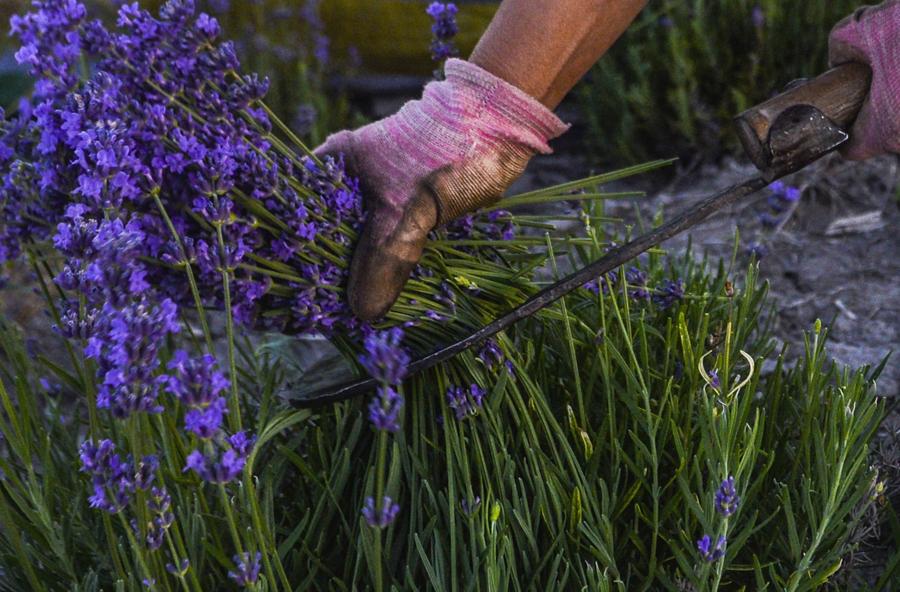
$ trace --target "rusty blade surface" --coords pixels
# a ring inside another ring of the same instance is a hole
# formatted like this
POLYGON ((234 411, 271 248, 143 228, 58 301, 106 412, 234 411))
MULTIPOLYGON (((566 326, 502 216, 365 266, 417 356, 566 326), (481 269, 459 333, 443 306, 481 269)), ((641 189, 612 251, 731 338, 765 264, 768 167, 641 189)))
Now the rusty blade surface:
MULTIPOLYGON (((640 236, 625 244, 610 251, 604 256, 538 292, 522 304, 471 334, 411 363, 408 369, 409 376, 431 368, 480 343, 521 320, 533 315, 584 284, 616 269, 639 255, 701 222, 717 211, 729 206, 767 186, 771 182, 758 175, 727 189, 705 200, 655 229, 640 236)), ((308 393, 296 392, 285 395, 291 405, 302 408, 338 402, 372 391, 377 385, 376 381, 368 378, 352 381, 308 393)))

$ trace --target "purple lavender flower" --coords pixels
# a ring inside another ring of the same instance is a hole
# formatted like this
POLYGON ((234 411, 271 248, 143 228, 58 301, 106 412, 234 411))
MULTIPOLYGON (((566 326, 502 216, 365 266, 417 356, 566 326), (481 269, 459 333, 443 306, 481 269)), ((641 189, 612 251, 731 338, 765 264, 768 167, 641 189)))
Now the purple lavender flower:
POLYGON ((164 515, 170 514, 171 500, 171 496, 165 488, 153 487, 151 490, 147 505, 148 503, 148 508, 153 514, 164 515))
POLYGON ((154 551, 159 549, 163 544, 166 530, 159 525, 158 525, 156 520, 155 520, 148 523, 147 528, 147 533, 145 537, 145 542, 149 550, 154 551))
POLYGON ((159 461, 157 456, 153 455, 147 455, 137 465, 137 469, 135 473, 135 486, 141 490, 146 490, 151 487, 155 479, 156 473, 159 468, 159 461))
POLYGON ((446 395, 448 406, 453 410, 457 420, 461 420, 471 415, 475 415, 483 405, 484 397, 486 393, 481 387, 476 384, 471 384, 468 389, 457 386, 452 386, 448 388, 446 395))
MULTIPOLYGON (((5 196, 0 234, 0 258, 16 257, 22 240, 46 239, 46 230, 29 220, 41 219, 56 225, 65 209, 62 195, 82 201, 84 220, 112 219, 128 225, 139 219, 143 238, 123 252, 129 259, 106 266, 95 253, 70 254, 61 278, 65 289, 85 292, 97 302, 122 297, 122 289, 104 293, 103 285, 131 285, 131 295, 145 291, 148 301, 167 296, 175 303, 186 301, 183 277, 159 267, 147 269, 139 261, 151 259, 185 262, 148 194, 151 190, 163 197, 192 262, 198 265, 202 293, 214 295, 210 304, 221 304, 220 286, 222 269, 235 274, 233 301, 238 321, 256 323, 255 304, 267 291, 261 279, 233 272, 250 250, 268 259, 275 255, 263 231, 241 208, 231 208, 231 188, 263 201, 277 192, 283 199, 264 203, 271 212, 309 240, 314 218, 323 218, 314 227, 317 238, 347 246, 346 225, 357 230, 363 219, 357 183, 345 177, 342 163, 327 158, 323 165, 294 170, 296 160, 263 157, 271 145, 265 136, 269 120, 257 103, 267 91, 267 82, 253 76, 231 79, 228 74, 239 67, 231 44, 216 42, 220 27, 214 18, 202 14, 194 18, 192 2, 166 3, 157 19, 134 3, 121 6, 117 23, 121 30, 111 34, 99 21, 85 22, 85 8, 77 2, 36 4, 32 14, 13 19, 13 32, 26 47, 20 54, 38 78, 36 100, 0 132, 0 185, 5 196), (179 211, 196 197, 203 205, 202 216, 225 226, 226 249, 220 249, 214 236, 179 211), (90 80, 79 86, 77 73, 82 51, 95 64, 90 80), (311 218, 296 221, 291 217, 301 203, 308 205, 311 218), (167 100, 157 89, 190 104, 190 112, 167 100), (18 137, 34 136, 34 141, 18 142, 18 137), (16 162, 28 163, 21 168, 6 164, 16 162), (303 185, 302 197, 294 188, 303 185), (147 286, 161 289, 160 296, 147 286), (8 132, 17 137, 7 142, 8 132)), ((280 322, 296 331, 329 332, 338 325, 355 326, 356 322, 334 287, 343 285, 347 272, 328 263, 311 265, 308 289, 298 290, 297 307, 276 298, 267 304, 293 312, 280 322)))
POLYGON ((80 449, 81 471, 90 474, 92 478, 93 495, 89 496, 89 502, 92 507, 111 513, 118 513, 129 504, 136 490, 149 488, 154 478, 154 474, 158 467, 158 460, 154 455, 142 458, 136 473, 130 459, 124 460, 115 451, 115 444, 109 440, 102 440, 96 444, 91 440, 83 442, 80 449))
POLYGON ((720 377, 719 377, 717 369, 713 369, 708 372, 708 375, 710 379, 710 386, 715 389, 719 389, 721 384, 720 377))
POLYGON ((240 586, 245 587, 256 583, 260 572, 262 556, 260 552, 256 552, 252 557, 249 552, 245 552, 240 555, 235 555, 233 559, 235 563, 236 567, 234 571, 229 571, 227 575, 240 586))
POLYGON ((727 543, 726 537, 720 535, 714 548, 712 546, 712 541, 710 535, 705 535, 697 541, 697 547, 700 554, 703 559, 708 562, 716 561, 724 556, 727 543))
POLYGON ((318 112, 314 105, 305 102, 298 107, 293 120, 293 127, 296 132, 302 135, 308 134, 313 130, 318 117, 318 112))
POLYGON ((184 558, 179 561, 177 565, 173 563, 166 563, 166 570, 171 574, 175 576, 180 578, 184 577, 187 573, 190 566, 190 562, 188 558, 184 558))
POLYGON ((758 242, 753 242, 747 247, 745 251, 747 255, 756 259, 756 260, 760 260, 768 254, 768 250, 766 246, 758 242))
POLYGON ((431 28, 433 36, 431 46, 432 60, 436 62, 442 62, 447 59, 458 55, 458 50, 453 41, 459 30, 456 20, 456 16, 459 8, 452 2, 432 2, 425 11, 434 20, 431 28))
POLYGON ((680 381, 684 375, 684 365, 682 361, 677 358, 674 363, 673 376, 676 380, 680 381))
POLYGON ((737 509, 740 503, 740 498, 736 493, 733 476, 729 476, 727 479, 723 480, 715 495, 715 502, 716 510, 722 515, 726 517, 731 516, 737 509))
POLYGON ((401 507, 388 496, 384 496, 380 508, 376 510, 374 497, 366 497, 361 513, 369 526, 375 528, 383 529, 393 523, 398 515, 401 507))
POLYGON ((186 459, 186 464, 183 470, 185 472, 192 470, 203 480, 209 483, 228 483, 237 478, 243 470, 248 456, 255 442, 255 437, 250 436, 245 432, 238 432, 226 439, 228 446, 224 451, 218 448, 206 454, 198 450, 192 451, 186 459))
POLYGON ((667 280, 653 292, 652 297, 653 302, 661 309, 666 310, 684 298, 684 281, 680 280, 667 280))
POLYGON ((783 199, 788 202, 795 202, 799 200, 802 196, 802 192, 800 188, 790 186, 786 187, 782 195, 783 199))
POLYGON ((178 398, 180 402, 190 407, 205 407, 219 400, 221 394, 229 389, 230 382, 217 368, 217 360, 211 355, 207 354, 197 359, 191 358, 185 350, 177 350, 168 365, 172 373, 167 384, 168 390, 178 398))
POLYGON ((208 354, 198 359, 192 359, 184 350, 178 350, 167 366, 172 373, 167 382, 168 390, 176 396, 178 400, 189 407, 184 417, 185 429, 202 439, 211 439, 217 435, 228 412, 227 401, 222 395, 230 386, 228 379, 218 370, 215 358, 208 354))
POLYGON ((506 359, 502 351, 494 339, 488 339, 483 344, 476 356, 485 366, 488 370, 493 371, 501 366, 506 359))
POLYGON ((185 415, 185 429, 202 439, 209 439, 214 437, 220 429, 224 418, 227 413, 227 402, 224 397, 220 397, 204 408, 194 408, 188 411, 185 415))
POLYGON ((219 14, 227 13, 230 9, 230 0, 210 0, 210 5, 213 11, 219 14))
POLYGON ((769 229, 777 227, 782 220, 780 217, 773 215, 768 212, 760 212, 757 217, 760 223, 763 227, 769 229))
POLYGON ((758 29, 760 29, 764 27, 766 23, 766 16, 761 6, 757 4, 753 9, 751 16, 751 20, 754 26, 758 29))
POLYGON ((651 296, 650 292, 647 286, 648 277, 646 272, 636 267, 630 267, 626 272, 625 277, 627 284, 632 289, 629 293, 630 297, 635 300, 649 300, 651 296))
POLYGON ((369 408, 369 418, 376 430, 381 431, 396 432, 400 429, 399 420, 400 412, 404 404, 404 400, 401 394, 388 385, 383 385, 378 388, 377 394, 370 403, 369 408))
POLYGON ((330 39, 325 34, 318 34, 315 38, 314 56, 321 66, 327 66, 330 55, 330 39))
POLYGON ((784 218, 783 214, 789 207, 800 199, 802 195, 800 188, 790 186, 781 181, 775 181, 769 187, 770 193, 766 201, 768 207, 766 211, 759 212, 758 217, 760 224, 765 228, 773 228, 782 222, 784 218))
POLYGON ((480 496, 475 496, 471 501, 467 498, 460 499, 460 504, 463 511, 466 515, 472 515, 480 506, 482 501, 480 496))
POLYGON ((399 327, 385 331, 372 333, 365 338, 364 345, 366 353, 360 355, 359 360, 367 372, 380 383, 390 385, 397 385, 401 383, 406 373, 408 364, 410 359, 408 354, 401 346, 403 331, 399 327))

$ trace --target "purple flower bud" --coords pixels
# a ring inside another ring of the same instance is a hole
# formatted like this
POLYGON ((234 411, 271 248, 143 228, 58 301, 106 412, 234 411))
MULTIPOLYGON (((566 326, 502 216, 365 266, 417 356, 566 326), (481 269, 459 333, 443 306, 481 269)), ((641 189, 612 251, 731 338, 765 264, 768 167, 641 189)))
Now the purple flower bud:
POLYGON ((221 427, 224 416, 227 414, 227 402, 224 397, 220 397, 204 408, 194 408, 188 411, 185 415, 185 429, 202 439, 209 439, 215 436, 221 427))
POLYGON ((456 20, 458 9, 454 3, 432 2, 425 11, 434 21, 431 28, 433 36, 431 45, 432 59, 437 62, 441 62, 450 57, 458 56, 458 51, 452 40, 459 30, 456 20))
POLYGON ((381 431, 396 432, 400 429, 399 420, 400 412, 403 406, 404 402, 402 395, 391 387, 386 385, 379 387, 376 395, 372 400, 369 406, 369 418, 376 430, 381 431))
POLYGON ((712 542, 709 535, 705 535, 697 541, 697 547, 700 554, 703 559, 708 562, 716 561, 724 556, 727 543, 726 537, 720 535, 714 548, 712 548, 712 542))
POLYGON ((390 330, 370 334, 364 341, 364 346, 366 353, 359 355, 359 361, 367 372, 380 383, 390 385, 397 385, 401 383, 406 373, 408 364, 410 360, 409 356, 401 346, 401 342, 403 338, 403 331, 397 327, 390 330))
POLYGON ((722 482, 715 495, 715 506, 717 511, 722 515, 726 517, 731 516, 737 509, 740 503, 740 498, 736 493, 733 476, 730 476, 722 482))
POLYGON ((166 570, 171 574, 179 578, 184 577, 187 573, 190 566, 190 562, 189 559, 185 558, 179 561, 178 565, 171 563, 166 563, 166 570))
POLYGON ((684 298, 684 285, 683 280, 678 280, 667 280, 659 287, 654 292, 652 296, 653 301, 659 308, 664 310, 669 308, 684 298))
POLYGON ((484 397, 486 393, 481 387, 476 384, 472 384, 466 389, 456 386, 451 386, 448 390, 446 395, 448 404, 451 410, 453 410, 457 420, 462 420, 471 415, 475 415, 483 405, 484 397))
POLYGON ((502 351, 493 339, 487 339, 478 352, 476 357, 483 363, 488 370, 492 371, 501 366, 506 359, 502 351))
POLYGON ((760 29, 764 27, 766 23, 766 16, 761 6, 757 5, 752 9, 751 19, 754 26, 758 29, 760 29))
POLYGON ((758 260, 762 259, 764 257, 768 254, 768 250, 766 246, 762 244, 757 242, 752 242, 746 249, 746 254, 758 260))
POLYGON ((203 480, 210 483, 227 483, 236 479, 243 471, 247 458, 255 443, 255 437, 248 436, 245 432, 239 432, 226 439, 230 447, 223 452, 220 448, 207 456, 199 450, 192 451, 186 459, 186 464, 183 471, 193 471, 203 480))
POLYGON ((388 496, 384 496, 380 507, 376 511, 374 497, 366 497, 361 513, 369 527, 383 529, 393 523, 398 515, 401 507, 388 496))
POLYGON ((466 515, 471 515, 477 511, 481 504, 481 500, 480 496, 476 496, 470 501, 466 498, 461 499, 460 503, 463 511, 466 515))
POLYGON ((252 557, 249 552, 245 552, 240 555, 235 555, 233 559, 236 565, 235 570, 228 572, 228 576, 240 586, 245 587, 256 583, 260 572, 262 556, 260 552, 256 552, 252 557))

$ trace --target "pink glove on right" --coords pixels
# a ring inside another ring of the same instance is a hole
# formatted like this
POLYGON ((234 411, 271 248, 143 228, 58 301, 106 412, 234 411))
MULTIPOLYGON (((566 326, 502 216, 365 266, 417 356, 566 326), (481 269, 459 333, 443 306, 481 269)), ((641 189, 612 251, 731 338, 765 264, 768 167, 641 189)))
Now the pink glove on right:
POLYGON ((868 101, 861 110, 851 134, 851 140, 844 152, 846 157, 859 160, 887 152, 900 153, 900 0, 890 0, 876 7, 863 7, 836 25, 830 37, 830 61, 833 66, 853 61, 865 63, 871 66, 873 73, 872 84, 868 101))

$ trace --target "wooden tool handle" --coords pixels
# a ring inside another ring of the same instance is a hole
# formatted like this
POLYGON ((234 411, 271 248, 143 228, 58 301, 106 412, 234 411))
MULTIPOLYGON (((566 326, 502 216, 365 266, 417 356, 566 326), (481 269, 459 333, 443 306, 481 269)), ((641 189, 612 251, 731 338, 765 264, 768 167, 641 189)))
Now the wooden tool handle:
MULTIPOLYGON (((869 92, 872 70, 866 65, 858 63, 850 63, 831 69, 814 79, 799 82, 781 94, 740 114, 736 119, 737 131, 747 155, 761 171, 772 169, 774 163, 794 159, 790 152, 803 143, 805 138, 795 138, 793 142, 782 142, 776 147, 772 142, 772 131, 781 116, 799 106, 814 108, 837 128, 848 133, 869 92)), ((798 134, 815 133, 813 127, 796 127, 798 134)))

